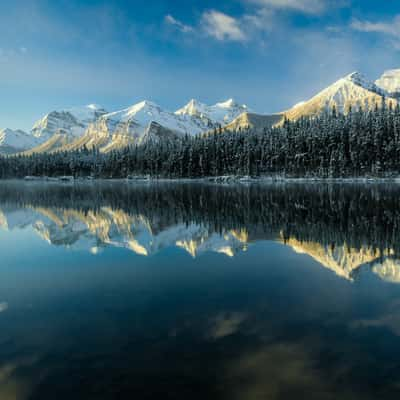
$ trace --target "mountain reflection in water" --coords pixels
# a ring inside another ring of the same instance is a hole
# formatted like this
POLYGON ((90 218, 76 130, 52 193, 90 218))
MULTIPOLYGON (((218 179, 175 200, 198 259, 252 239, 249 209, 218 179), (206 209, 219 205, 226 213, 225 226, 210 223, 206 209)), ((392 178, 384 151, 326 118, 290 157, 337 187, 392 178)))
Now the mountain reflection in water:
POLYGON ((400 392, 400 207, 400 187, 395 185, 327 184, 216 185, 203 183, 160 183, 100 182, 67 184, 30 182, 1 182, 0 190, 0 399, 5 400, 178 399, 276 400, 289 399, 394 399, 400 392))
POLYGON ((7 230, 22 229, 30 225, 38 235, 52 245, 63 246, 73 249, 86 249, 95 255, 108 246, 128 249, 139 255, 149 256, 169 247, 180 247, 194 257, 210 251, 233 257, 239 252, 244 251, 253 243, 264 240, 274 240, 289 246, 297 253, 309 255, 319 263, 344 278, 353 280, 360 268, 368 267, 382 279, 392 282, 400 282, 400 262, 398 258, 400 213, 397 209, 398 188, 389 186, 337 185, 316 185, 306 186, 295 184, 260 186, 225 186, 178 184, 138 185, 115 183, 67 186, 13 183, 4 186, 0 198, 0 227, 7 230))

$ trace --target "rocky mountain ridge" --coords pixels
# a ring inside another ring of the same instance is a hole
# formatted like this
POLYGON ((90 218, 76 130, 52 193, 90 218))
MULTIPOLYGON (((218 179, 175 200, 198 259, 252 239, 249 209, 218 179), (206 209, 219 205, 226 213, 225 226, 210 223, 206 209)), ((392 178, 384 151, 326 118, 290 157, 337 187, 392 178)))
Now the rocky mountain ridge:
POLYGON ((286 118, 295 120, 305 116, 314 117, 335 108, 339 112, 346 113, 351 109, 361 108, 366 110, 385 104, 397 105, 400 89, 400 70, 388 70, 375 82, 370 81, 358 72, 354 72, 340 79, 308 100, 300 102, 288 110, 274 114, 261 114, 253 112, 245 105, 241 105, 232 99, 209 106, 194 99, 190 100, 186 105, 173 113, 150 101, 145 100, 119 111, 108 112, 102 107, 95 104, 50 112, 36 122, 29 134, 19 130, 4 129, 0 130, 0 154, 10 154, 21 153, 28 154, 61 151, 69 151, 96 147, 102 152, 107 152, 128 146, 145 143, 148 139, 159 141, 185 135, 196 135, 220 129, 235 132, 248 128, 261 132, 266 129, 279 124, 286 118))

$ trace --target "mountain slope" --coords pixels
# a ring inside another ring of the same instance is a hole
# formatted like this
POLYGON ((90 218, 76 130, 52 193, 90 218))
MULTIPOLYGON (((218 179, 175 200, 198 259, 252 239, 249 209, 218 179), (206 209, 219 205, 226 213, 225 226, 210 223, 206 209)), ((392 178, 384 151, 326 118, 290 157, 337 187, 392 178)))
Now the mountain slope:
POLYGON ((85 145, 87 148, 98 147, 104 152, 143 142, 150 133, 157 136, 157 140, 160 140, 163 132, 169 138, 174 132, 174 135, 196 135, 207 130, 210 123, 213 127, 215 122, 207 122, 183 113, 174 113, 164 110, 155 103, 148 101, 143 101, 128 108, 101 116, 94 123, 90 124, 84 135, 74 141, 69 145, 63 147, 62 150, 75 150, 80 148, 85 145))
POLYGON ((177 139, 180 135, 179 133, 164 127, 156 122, 152 121, 148 126, 140 142, 142 144, 150 142, 154 143, 158 143, 161 141, 177 139))
POLYGON ((7 128, 5 129, 0 129, 0 154, 11 154, 25 150, 33 147, 39 144, 39 140, 33 136, 21 130, 12 130, 7 128))
POLYGON ((339 80, 332 85, 322 91, 308 101, 300 103, 291 109, 284 112, 284 114, 288 119, 295 120, 305 116, 316 116, 326 111, 330 111, 335 107, 338 112, 347 113, 350 107, 356 109, 361 107, 364 109, 372 109, 376 104, 381 105, 384 98, 386 103, 396 104, 396 100, 391 98, 386 98, 386 92, 375 84, 367 80, 360 74, 355 72, 339 80))
POLYGON ((218 126, 223 126, 229 123, 243 113, 249 111, 246 105, 240 105, 232 99, 209 106, 197 101, 197 100, 192 99, 187 105, 175 112, 176 115, 187 116, 196 122, 203 131, 205 131, 218 126))
POLYGON ((62 130, 58 130, 57 132, 53 134, 50 138, 43 143, 41 143, 22 152, 20 152, 24 155, 30 155, 36 153, 50 153, 58 150, 64 146, 68 145, 71 139, 69 134, 62 130))
POLYGON ((65 110, 57 111, 53 111, 47 114, 35 123, 31 131, 32 135, 40 140, 42 143, 51 138, 52 134, 59 133, 62 131, 72 138, 81 137, 89 125, 107 112, 99 106, 94 104, 91 104, 83 107, 77 107, 65 110))
POLYGON ((21 131, 0 130, 0 153, 6 154, 21 153, 27 154, 60 151, 67 151, 97 147, 103 152, 119 149, 129 145, 145 143, 150 140, 159 142, 164 138, 168 139, 182 135, 196 135, 209 132, 221 127, 223 131, 235 132, 249 128, 259 132, 279 124, 286 118, 294 120, 304 117, 312 117, 335 108, 339 112, 347 113, 350 108, 372 109, 376 104, 380 106, 385 99, 386 104, 397 105, 397 97, 400 97, 400 69, 387 71, 374 83, 369 81, 357 72, 351 74, 339 80, 307 101, 299 103, 290 109, 281 113, 270 115, 262 115, 251 112, 247 106, 238 104, 232 99, 209 106, 193 99, 183 107, 174 112, 170 112, 149 101, 144 101, 119 111, 108 113, 101 107, 94 104, 49 113, 35 123, 29 135, 21 131))
POLYGON ((223 128, 223 131, 237 132, 241 130, 250 129, 254 131, 262 133, 265 128, 270 128, 275 125, 280 123, 283 119, 285 117, 281 114, 264 115, 246 112, 236 118, 230 123, 223 128))

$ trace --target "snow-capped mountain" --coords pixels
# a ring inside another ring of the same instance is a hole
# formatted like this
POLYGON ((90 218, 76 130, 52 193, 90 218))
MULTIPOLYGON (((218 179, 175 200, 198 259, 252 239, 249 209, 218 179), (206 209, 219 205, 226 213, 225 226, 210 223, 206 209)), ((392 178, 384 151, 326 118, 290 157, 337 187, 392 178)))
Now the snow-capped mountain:
POLYGON ((143 101, 128 108, 103 115, 90 125, 83 136, 71 144, 68 149, 77 149, 84 145, 89 148, 95 146, 100 147, 103 151, 107 151, 140 142, 150 124, 154 121, 165 128, 178 134, 196 134, 200 132, 198 126, 191 121, 180 117, 171 112, 166 111, 154 103, 149 101, 143 101))
POLYGON ((283 114, 278 114, 264 115, 246 112, 241 114, 223 128, 223 131, 235 132, 239 132, 241 130, 250 129, 257 132, 262 133, 265 128, 269 128, 280 123, 283 120, 284 116, 283 114))
POLYGON ((89 125, 84 135, 78 138, 69 145, 63 147, 62 150, 74 150, 80 148, 84 145, 89 148, 95 146, 106 152, 132 144, 139 144, 145 142, 151 137, 159 141, 164 136, 168 138, 181 135, 196 135, 207 131, 219 125, 224 125, 248 107, 238 105, 232 100, 212 106, 207 106, 201 103, 193 101, 183 108, 174 113, 163 109, 158 105, 150 101, 145 100, 125 109, 103 115, 94 122, 89 125))
POLYGON ((200 128, 204 131, 214 128, 217 126, 224 126, 232 121, 242 113, 250 111, 246 105, 240 105, 232 99, 209 106, 193 99, 186 105, 174 113, 177 115, 184 116, 188 116, 198 124, 200 128))
POLYGON ((367 80, 364 76, 357 72, 354 72, 336 82, 309 100, 298 104, 290 110, 283 112, 288 119, 297 119, 303 116, 315 116, 320 114, 325 111, 331 110, 335 107, 338 112, 346 113, 350 108, 355 109, 361 108, 365 110, 373 108, 376 104, 381 105, 384 98, 387 104, 391 102, 394 106, 396 100, 389 97, 385 91, 374 83, 367 80))
POLYGON ((394 70, 389 70, 384 72, 384 73, 375 83, 376 85, 384 90, 394 97, 399 97, 400 95, 400 69, 392 69, 394 70))
POLYGON ((236 131, 249 127, 261 132, 266 128, 280 124, 284 118, 295 120, 304 116, 312 117, 334 108, 339 112, 345 113, 350 109, 369 109, 381 105, 384 100, 395 105, 400 94, 400 69, 387 71, 375 83, 370 81, 357 72, 345 76, 307 101, 300 102, 287 111, 270 115, 255 114, 245 105, 240 105, 232 99, 212 105, 207 105, 193 99, 183 107, 174 112, 167 111, 151 101, 143 101, 121 110, 108 113, 101 107, 95 104, 51 112, 36 122, 29 135, 21 131, 2 130, 0 137, 0 153, 7 154, 22 152, 26 154, 59 151, 65 151, 96 147, 102 152, 106 152, 133 144, 140 144, 152 140, 157 142, 182 135, 198 135, 220 127, 225 131, 236 131))
POLYGON ((51 138, 52 135, 58 133, 62 133, 74 138, 82 136, 89 124, 93 122, 106 112, 102 107, 93 104, 81 107, 77 107, 59 111, 53 111, 47 114, 35 123, 31 131, 32 136, 36 137, 42 143, 51 138))
POLYGON ((175 139, 179 136, 176 132, 164 127, 158 123, 153 121, 147 127, 144 134, 141 139, 142 144, 149 142, 156 143, 167 140, 171 140, 175 139))
POLYGON ((37 138, 21 130, 13 130, 7 128, 3 129, 0 129, 0 152, 3 154, 10 154, 18 152, 24 151, 38 145, 39 142, 37 138))

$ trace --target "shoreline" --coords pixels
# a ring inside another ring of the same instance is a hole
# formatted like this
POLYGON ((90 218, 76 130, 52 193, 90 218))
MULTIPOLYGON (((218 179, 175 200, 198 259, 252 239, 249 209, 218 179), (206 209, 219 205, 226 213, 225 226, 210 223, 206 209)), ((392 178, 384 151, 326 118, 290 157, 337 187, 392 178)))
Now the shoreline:
POLYGON ((92 179, 80 178, 66 180, 55 178, 37 178, 33 179, 15 178, 0 179, 0 183, 8 183, 43 184, 69 185, 80 184, 111 183, 136 184, 178 183, 202 183, 228 185, 238 184, 242 185, 261 184, 299 183, 310 183, 339 184, 337 183, 348 184, 353 183, 372 184, 385 183, 400 184, 400 177, 382 178, 363 177, 345 178, 315 178, 269 177, 259 177, 255 178, 245 177, 219 176, 221 177, 191 178, 148 178, 138 179, 116 178, 90 178, 92 179))

